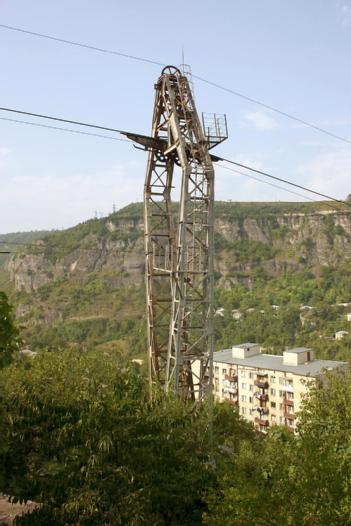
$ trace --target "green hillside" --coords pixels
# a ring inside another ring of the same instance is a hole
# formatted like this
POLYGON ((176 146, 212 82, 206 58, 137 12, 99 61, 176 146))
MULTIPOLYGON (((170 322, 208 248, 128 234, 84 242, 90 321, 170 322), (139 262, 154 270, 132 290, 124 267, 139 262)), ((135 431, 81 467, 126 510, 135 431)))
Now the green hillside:
MULTIPOLYGON (((325 203, 249 203, 217 202, 215 207, 216 279, 216 339, 218 348, 246 340, 257 340, 270 352, 280 352, 285 346, 300 345, 313 346, 319 355, 325 357, 348 358, 351 340, 348 335, 340 342, 332 338, 336 330, 348 330, 346 315, 351 307, 337 304, 351 302, 351 274, 348 263, 351 256, 351 215, 349 211, 334 211, 325 203)), ((142 355, 146 350, 143 233, 142 203, 134 203, 105 218, 90 220, 66 230, 42 235, 35 233, 26 248, 19 251, 7 264, 16 290, 12 286, 11 299, 15 306, 26 345, 34 349, 43 348, 58 349, 66 347, 93 348, 118 348, 133 356, 142 355)))

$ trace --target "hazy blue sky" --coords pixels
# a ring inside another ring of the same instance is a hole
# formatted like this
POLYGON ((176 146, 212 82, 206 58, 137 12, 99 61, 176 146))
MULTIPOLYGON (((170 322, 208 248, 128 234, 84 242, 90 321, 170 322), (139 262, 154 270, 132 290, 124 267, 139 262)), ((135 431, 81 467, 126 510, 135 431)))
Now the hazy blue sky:
MULTIPOLYGON (((179 0, 175 2, 133 0, 63 0, 52 2, 41 0, 0 0, 0 23, 7 24, 177 65, 181 63, 182 48, 194 74, 204 77, 301 117, 351 139, 351 83, 350 62, 351 40, 351 0, 179 0)), ((106 214, 112 210, 113 203, 120 207, 132 201, 142 200, 146 155, 128 144, 37 128, 0 121, 0 233, 20 230, 67 227, 93 216, 95 210, 106 214)), ((153 85, 160 72, 160 67, 40 39, 0 28, 0 61, 1 65, 0 106, 12 107, 146 133, 150 131, 154 92, 153 85)), ((351 146, 330 138, 234 96, 197 81, 194 86, 198 111, 227 113, 230 139, 218 149, 218 154, 251 164, 341 198, 351 192, 351 146)), ((246 200, 294 200, 291 195, 218 168, 215 195, 219 199, 246 200)), ((12 117, 2 112, 0 117, 12 117)))

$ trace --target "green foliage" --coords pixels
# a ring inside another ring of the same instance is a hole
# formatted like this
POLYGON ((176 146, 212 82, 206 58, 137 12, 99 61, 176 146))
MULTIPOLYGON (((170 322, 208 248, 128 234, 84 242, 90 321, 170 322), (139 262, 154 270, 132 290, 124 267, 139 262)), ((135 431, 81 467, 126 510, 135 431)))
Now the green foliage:
POLYGON ((273 259, 278 252, 278 250, 265 243, 245 239, 232 242, 227 242, 222 236, 218 235, 216 237, 216 250, 223 250, 228 251, 233 262, 233 264, 237 263, 246 263, 250 262, 254 265, 266 260, 273 259))
MULTIPOLYGON (((199 525, 205 506, 203 495, 216 481, 208 441, 208 416, 206 404, 196 408, 160 395, 150 404, 147 383, 138 371, 121 365, 119 357, 111 353, 83 353, 66 351, 62 353, 43 353, 25 366, 11 366, 0 378, 1 407, 6 408, 2 430, 3 446, 0 450, 1 481, 0 491, 22 501, 29 499, 42 503, 43 507, 17 522, 22 525, 121 525, 199 525)), ((219 407, 215 413, 214 437, 215 445, 239 437, 249 440, 253 432, 229 407, 219 407)))
POLYGON ((216 217, 227 218, 245 218, 249 217, 262 218, 274 218, 279 215, 294 213, 313 213, 327 208, 324 202, 307 203, 305 202, 244 202, 225 202, 217 201, 215 204, 215 213, 216 217))
POLYGON ((226 469, 223 474, 221 483, 215 492, 210 491, 208 496, 209 512, 205 512, 204 521, 207 526, 246 526, 246 524, 279 526, 285 524, 292 526, 343 526, 351 524, 351 482, 350 478, 351 464, 351 443, 349 423, 351 416, 351 372, 344 376, 329 376, 325 389, 313 388, 300 416, 299 435, 294 435, 287 430, 277 427, 273 428, 269 435, 259 443, 246 443, 239 456, 231 458, 233 469, 226 469))
POLYGON ((281 352, 287 346, 309 346, 314 348, 318 357, 326 359, 335 359, 346 360, 350 358, 350 336, 338 342, 332 339, 333 334, 339 330, 349 329, 346 319, 347 308, 339 307, 338 303, 350 302, 351 274, 348 262, 335 268, 327 267, 321 269, 317 277, 310 269, 302 272, 286 272, 273 279, 261 278, 257 276, 250 290, 240 283, 226 289, 218 287, 216 291, 216 305, 224 308, 224 317, 215 317, 216 343, 217 348, 224 348, 243 341, 257 341, 270 352, 281 352), (239 309, 242 315, 241 320, 233 320, 232 309, 239 309), (301 306, 313 306, 313 309, 302 310, 301 306), (274 309, 271 305, 277 305, 279 309, 274 309))
POLYGON ((19 501, 36 500, 42 506, 17 520, 18 526, 98 526, 102 525, 211 526, 281 525, 296 526, 344 526, 351 523, 351 438, 349 424, 351 417, 351 373, 328 376, 323 389, 313 386, 299 416, 298 436, 276 425, 264 439, 253 432, 251 426, 242 421, 229 404, 215 405, 213 420, 213 444, 209 444, 209 415, 206 404, 192 406, 157 394, 153 402, 149 402, 148 387, 138 368, 125 367, 116 353, 80 352, 65 351, 61 353, 42 353, 30 362, 19 362, 0 372, 0 404, 2 428, 0 447, 0 491, 19 501))
POLYGON ((17 329, 14 324, 12 317, 12 310, 8 302, 7 296, 2 292, 0 292, 0 368, 1 368, 9 364, 11 360, 13 352, 18 348, 18 333, 17 329))
POLYGON ((332 245, 336 236, 340 236, 349 237, 345 230, 344 229, 341 225, 336 225, 333 217, 327 214, 324 218, 324 229, 330 244, 332 245))

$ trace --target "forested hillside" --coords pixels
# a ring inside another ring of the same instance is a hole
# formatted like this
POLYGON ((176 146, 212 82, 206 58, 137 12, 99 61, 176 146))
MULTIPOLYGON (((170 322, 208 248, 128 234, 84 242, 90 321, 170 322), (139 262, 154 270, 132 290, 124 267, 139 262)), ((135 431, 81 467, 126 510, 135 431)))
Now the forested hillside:
MULTIPOLYGON (((351 338, 346 334, 342 340, 335 340, 332 335, 339 330, 348 330, 347 314, 351 309, 351 273, 348 262, 351 257, 351 213, 346 209, 334 210, 325 203, 248 203, 218 202, 215 209, 216 325, 217 348, 245 340, 257 340, 271 352, 277 352, 288 345, 307 345, 315 347, 321 357, 348 358, 351 338)), ((17 321, 21 326, 26 345, 33 349, 73 347, 86 348, 118 348, 135 357, 145 351, 145 321, 143 231, 142 204, 133 204, 105 218, 91 220, 70 229, 41 236, 13 255, 7 263, 7 272, 12 286, 11 301, 16 305, 17 321)))

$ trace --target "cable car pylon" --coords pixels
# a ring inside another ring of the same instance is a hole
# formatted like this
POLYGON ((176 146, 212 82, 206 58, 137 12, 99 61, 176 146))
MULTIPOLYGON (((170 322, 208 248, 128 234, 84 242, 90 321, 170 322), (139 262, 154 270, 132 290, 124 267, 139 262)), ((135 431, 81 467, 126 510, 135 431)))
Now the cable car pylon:
POLYGON ((187 76, 174 66, 166 66, 155 86, 155 98, 151 137, 125 134, 149 151, 144 190, 145 265, 148 337, 148 361, 150 386, 160 385, 184 400, 204 399, 212 388, 214 336, 213 328, 214 252, 214 167, 209 150, 227 138, 226 116, 202 114, 202 123, 199 118, 187 76), (171 200, 177 167, 181 168, 179 205, 171 200))

